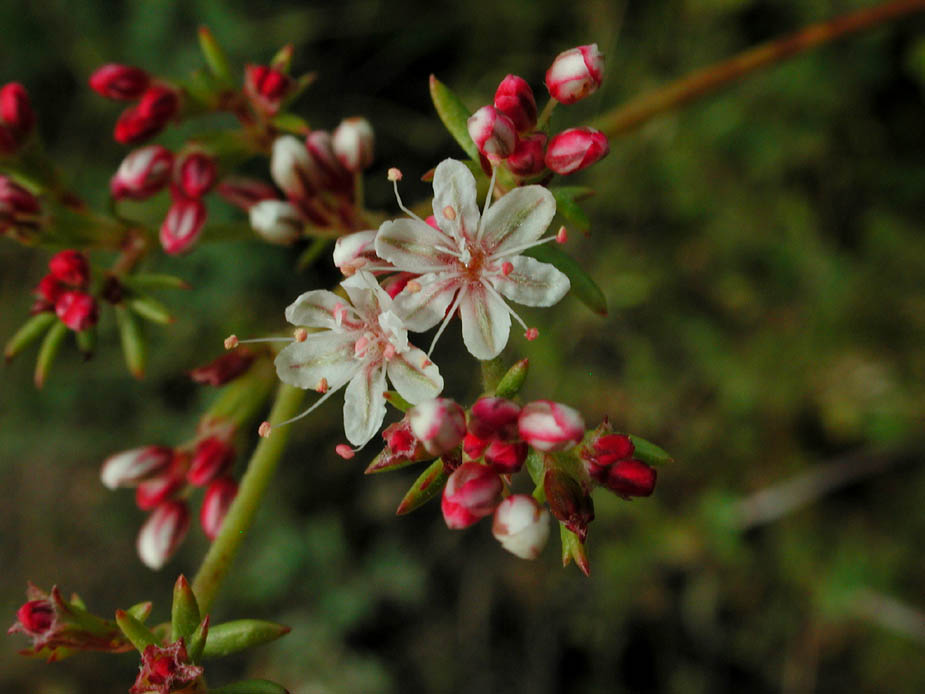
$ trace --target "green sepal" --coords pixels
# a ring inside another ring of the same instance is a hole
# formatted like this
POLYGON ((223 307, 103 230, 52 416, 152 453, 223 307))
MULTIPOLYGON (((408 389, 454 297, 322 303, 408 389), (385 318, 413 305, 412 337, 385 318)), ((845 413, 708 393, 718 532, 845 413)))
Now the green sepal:
POLYGON ((75 333, 75 339, 79 350, 83 355, 85 359, 89 359, 94 353, 96 348, 98 335, 96 326, 90 326, 84 330, 75 333))
POLYGON ((432 463, 417 479, 408 491, 397 508, 396 515, 404 515, 415 510, 441 493, 449 477, 445 470, 443 461, 440 457, 432 463))
POLYGON ((151 614, 153 607, 153 603, 150 601, 146 601, 135 604, 126 610, 127 613, 143 624, 151 614))
POLYGON ((181 574, 175 583, 171 611, 171 642, 181 638, 187 639, 196 629, 201 619, 198 603, 187 579, 181 574))
POLYGON ((135 313, 148 321, 163 325, 171 324, 175 320, 166 307, 155 299, 145 296, 137 296, 126 299, 125 303, 128 308, 135 313))
POLYGON ((574 561, 576 565, 586 576, 590 577, 590 565, 587 556, 585 545, 579 540, 578 536, 567 528, 560 521, 560 536, 562 548, 562 557, 563 567, 567 566, 570 562, 574 561))
POLYGON ((562 272, 569 278, 571 285, 571 290, 579 300, 596 313, 607 316, 607 306, 606 299, 602 291, 588 273, 570 256, 561 250, 549 244, 545 244, 525 250, 524 254, 540 261, 551 264, 562 272))
POLYGON ((384 396, 387 402, 400 411, 400 412, 405 413, 412 408, 412 404, 403 398, 397 391, 391 390, 384 392, 384 396))
POLYGON ((499 381, 495 389, 495 394, 497 397, 512 398, 518 394, 528 374, 529 368, 529 360, 525 358, 512 365, 499 381))
POLYGON ((136 315, 123 306, 115 306, 115 312, 119 329, 125 361, 130 372, 136 378, 141 379, 144 375, 147 357, 147 349, 140 321, 136 315))
POLYGON ((210 615, 206 615, 204 619, 198 624, 195 630, 189 638, 187 652, 190 659, 193 663, 198 663, 203 656, 204 648, 208 639, 210 615))
POLYGON ((432 100, 438 115, 449 132, 466 153, 473 161, 478 162, 480 158, 478 149, 468 132, 467 120, 471 114, 456 94, 433 75, 430 75, 430 92, 432 100))
POLYGON ((280 113, 273 117, 270 122, 274 127, 282 131, 296 135, 303 136, 307 135, 311 130, 307 121, 302 117, 292 113, 287 112, 280 113))
POLYGON ((257 679, 244 680, 208 690, 209 694, 289 694, 289 691, 281 685, 267 680, 257 679))
POLYGON ((674 462, 674 459, 664 450, 658 446, 640 437, 631 434, 627 434, 635 448, 633 457, 650 465, 655 466, 674 462))
POLYGON ((279 49, 270 62, 270 67, 284 74, 289 74, 294 51, 294 45, 290 43, 285 45, 279 49))
POLYGON ((127 612, 122 610, 117 610, 115 614, 115 620, 120 629, 125 636, 139 652, 143 652, 146 646, 159 643, 156 635, 139 620, 127 612))
POLYGON ((34 375, 35 387, 40 388, 43 386, 52 365, 60 350, 69 329, 63 322, 58 321, 49 328, 40 347, 36 363, 34 375))
POLYGON ((25 322, 6 344, 4 352, 5 358, 8 362, 25 348, 34 342, 47 331, 57 318, 54 312, 43 312, 35 315, 25 322))
POLYGON ((565 186, 567 187, 549 188, 556 200, 558 213, 582 232, 587 232, 590 228, 590 221, 584 210, 577 204, 579 200, 587 198, 594 194, 593 188, 579 186, 565 186))
POLYGON ((223 657, 259 645, 278 639, 291 631, 290 627, 262 620, 244 619, 216 625, 209 630, 202 656, 207 657, 223 657))
POLYGON ((396 457, 392 460, 389 460, 389 449, 387 447, 374 458, 365 470, 363 474, 374 474, 397 470, 432 458, 433 456, 425 453, 425 457, 419 458, 396 457))
POLYGON ((229 64, 227 57, 224 51, 220 46, 214 36, 208 28, 204 26, 200 26, 198 31, 199 45, 205 61, 214 77, 226 86, 232 86, 233 81, 229 64))
POLYGON ((119 278, 121 282, 133 290, 158 289, 180 289, 187 290, 191 289, 191 285, 183 279, 172 275, 155 273, 140 273, 119 278))
POLYGON ((80 609, 87 610, 86 604, 80 596, 75 592, 71 594, 69 604, 70 602, 71 607, 80 609))

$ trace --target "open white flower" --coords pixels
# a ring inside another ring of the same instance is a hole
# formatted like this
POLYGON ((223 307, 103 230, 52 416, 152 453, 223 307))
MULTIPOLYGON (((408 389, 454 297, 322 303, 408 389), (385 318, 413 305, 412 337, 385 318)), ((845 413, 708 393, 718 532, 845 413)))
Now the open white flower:
POLYGON ((421 350, 408 343, 407 328, 392 309, 392 300, 369 272, 359 271, 342 283, 350 299, 350 303, 330 291, 314 290, 302 294, 285 310, 286 319, 293 325, 323 329, 309 334, 304 340, 291 343, 280 352, 275 361, 278 376, 282 381, 300 388, 318 390, 323 396, 294 420, 305 416, 345 384, 344 421, 346 438, 360 448, 373 437, 382 424, 387 409, 384 394, 388 378, 402 397, 414 404, 437 396, 443 390, 443 381, 438 369, 421 350))
POLYGON ((437 166, 433 180, 436 229, 411 213, 412 218, 384 222, 376 235, 375 252, 398 270, 420 274, 395 299, 393 309, 403 320, 409 331, 425 331, 443 321, 434 339, 435 343, 458 308, 461 318, 464 343, 471 354, 481 360, 491 359, 500 353, 508 341, 511 316, 527 327, 502 297, 527 306, 549 306, 558 302, 571 287, 568 278, 553 266, 522 255, 523 250, 556 238, 539 239, 554 216, 556 205, 553 195, 545 188, 535 185, 516 188, 490 206, 492 191, 488 194, 484 213, 480 216, 476 200, 476 182, 467 167, 459 161, 446 159, 437 166))

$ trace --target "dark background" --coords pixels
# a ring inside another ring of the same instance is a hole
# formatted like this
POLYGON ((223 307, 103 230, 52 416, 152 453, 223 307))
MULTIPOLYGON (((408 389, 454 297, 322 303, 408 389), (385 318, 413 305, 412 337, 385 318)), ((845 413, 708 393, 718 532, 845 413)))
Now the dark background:
MULTIPOLYGON (((333 403, 299 425, 263 509, 215 608, 217 619, 250 616, 286 622, 294 632, 278 643, 208 666, 213 684, 244 675, 274 678, 299 693, 342 692, 920 692, 925 690, 922 430, 925 317, 925 101, 925 18, 914 17, 823 47, 614 141, 609 159, 575 178, 595 188, 592 235, 569 244, 606 292, 612 311, 602 320, 571 297, 552 309, 526 312, 543 337, 532 344, 514 336, 505 356, 532 358, 526 396, 558 399, 664 445, 678 462, 661 470, 655 496, 629 503, 599 492, 589 544, 592 578, 559 566, 556 541, 532 564, 501 551, 483 523, 466 532, 448 532, 434 504, 399 520, 392 515, 415 470, 364 479, 366 452, 349 464, 333 455, 341 408, 333 403), (779 513, 742 531, 750 495, 800 474, 846 474, 870 465, 879 469, 788 513, 783 510, 801 491, 790 487, 774 498, 779 513)), ((488 102, 504 74, 518 72, 541 92, 543 72, 558 51, 595 40, 607 55, 607 80, 596 96, 554 115, 556 129, 588 121, 633 96, 783 32, 872 3, 851 1, 465 2, 440 5, 391 2, 74 2, 48 0, 0 5, 0 81, 21 80, 33 96, 45 141, 82 193, 99 203, 124 151, 109 134, 120 107, 91 93, 85 79, 103 61, 135 63, 168 77, 202 66, 194 35, 197 24, 209 25, 237 64, 267 61, 284 42, 296 44, 295 71, 317 70, 320 76, 295 109, 315 127, 333 128, 343 116, 362 114, 375 126, 379 153, 367 185, 371 204, 396 214, 383 171, 394 164, 406 172, 402 195, 413 202, 430 194, 416 176, 458 151, 428 103, 427 78, 433 72, 458 91, 471 109, 488 102)), ((283 327, 282 309, 300 292, 335 281, 327 261, 315 273, 294 273, 295 251, 240 242, 205 245, 189 256, 155 263, 196 285, 183 297, 164 295, 180 317, 170 329, 150 331, 152 357, 147 380, 137 384, 124 371, 109 314, 97 358, 85 365, 69 352, 42 393, 31 388, 31 354, 0 370, 0 549, 2 613, 12 622, 27 580, 79 593, 103 615, 146 598, 155 600, 155 619, 166 619, 175 574, 194 574, 207 543, 195 527, 176 559, 157 575, 143 568, 133 553, 141 516, 127 492, 110 493, 98 481, 98 465, 110 452, 151 442, 185 441, 211 394, 186 382, 184 372, 218 354, 225 334, 262 335, 283 327)), ((14 655, 24 641, 16 635, 0 650, 0 690, 43 693, 127 691, 136 673, 137 659, 87 654, 50 666, 14 655)), ((23 319, 49 254, 6 243, 0 245, 0 335, 5 339, 23 319)), ((453 397, 472 399, 477 371, 451 327, 436 354, 453 397)))

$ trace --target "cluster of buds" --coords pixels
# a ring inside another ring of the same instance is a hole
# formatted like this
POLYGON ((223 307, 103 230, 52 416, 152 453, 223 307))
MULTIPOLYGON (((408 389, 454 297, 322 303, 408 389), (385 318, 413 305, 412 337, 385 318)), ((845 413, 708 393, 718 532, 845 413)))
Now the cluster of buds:
POLYGON ((153 81, 147 72, 138 67, 116 64, 106 64, 97 69, 91 76, 89 80, 90 87, 105 98, 123 101, 138 101, 123 112, 115 124, 114 139, 121 144, 134 144, 148 139, 161 132, 178 113, 181 105, 180 92, 174 87, 153 81))
POLYGON ((98 305, 95 299, 88 291, 90 279, 90 267, 86 256, 78 251, 70 249, 55 254, 49 261, 49 273, 43 277, 34 290, 37 300, 33 307, 33 313, 52 312, 72 331, 79 332, 86 330, 96 325, 99 315, 98 305))
POLYGON ((624 434, 614 433, 609 421, 605 420, 598 428, 591 432, 587 440, 578 451, 579 457, 583 462, 590 478, 623 498, 650 496, 656 484, 657 472, 653 467, 634 457, 636 447, 630 437, 624 434))
POLYGON ((277 113, 287 95, 291 93, 294 85, 293 79, 274 64, 270 65, 262 65, 248 64, 245 68, 244 93, 256 111, 267 116, 272 116, 277 113))
POLYGON ((35 126, 35 116, 28 93, 21 83, 12 82, 0 87, 0 157, 14 154, 19 151, 33 131, 35 126))
MULTIPOLYGON (((595 129, 584 127, 567 129, 551 137, 542 130, 546 123, 538 123, 536 100, 529 84, 520 76, 508 75, 499 84, 492 104, 481 107, 468 120, 469 133, 481 153, 493 165, 503 164, 514 176, 522 179, 543 178, 550 172, 565 175, 577 172, 598 161, 608 154, 609 146, 606 136, 595 129)), ((604 60, 596 44, 571 49, 558 55, 546 74, 546 86, 554 103, 572 104, 596 91, 603 78, 604 60)))
POLYGON ((7 177, 0 175, 0 235, 10 236, 15 240, 27 241, 33 235, 40 225, 40 206, 36 197, 30 192, 7 177))

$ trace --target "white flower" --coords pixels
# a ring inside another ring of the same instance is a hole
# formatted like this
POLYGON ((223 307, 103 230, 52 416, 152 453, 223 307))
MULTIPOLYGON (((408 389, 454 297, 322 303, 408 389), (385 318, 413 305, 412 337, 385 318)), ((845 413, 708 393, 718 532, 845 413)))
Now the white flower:
POLYGON ((359 271, 342 283, 350 299, 350 303, 328 290, 315 290, 304 293, 285 310, 286 319, 294 325, 322 329, 290 344, 281 351, 275 361, 278 376, 283 382, 305 389, 315 389, 324 394, 315 404, 296 418, 304 417, 345 384, 344 422, 346 438, 354 445, 361 447, 373 437, 382 424, 386 409, 385 392, 387 376, 402 397, 413 404, 435 397, 442 391, 443 381, 438 369, 421 350, 408 343, 406 326, 392 310, 392 300, 369 272, 359 271))
POLYGON ((529 306, 549 306, 558 302, 571 287, 568 278, 553 266, 522 255, 522 251, 555 238, 540 239, 555 214, 554 196, 542 186, 534 185, 516 188, 486 209, 481 218, 476 201, 476 183, 467 166, 449 158, 437 165, 433 181, 434 193, 433 208, 438 230, 416 217, 385 222, 376 236, 375 247, 378 255, 399 270, 421 275, 395 298, 393 309, 404 321, 409 331, 425 331, 443 321, 434 339, 435 344, 450 318, 459 308, 464 343, 471 354, 481 360, 491 359, 501 352, 508 340, 512 315, 526 328, 522 321, 501 297, 529 306))

